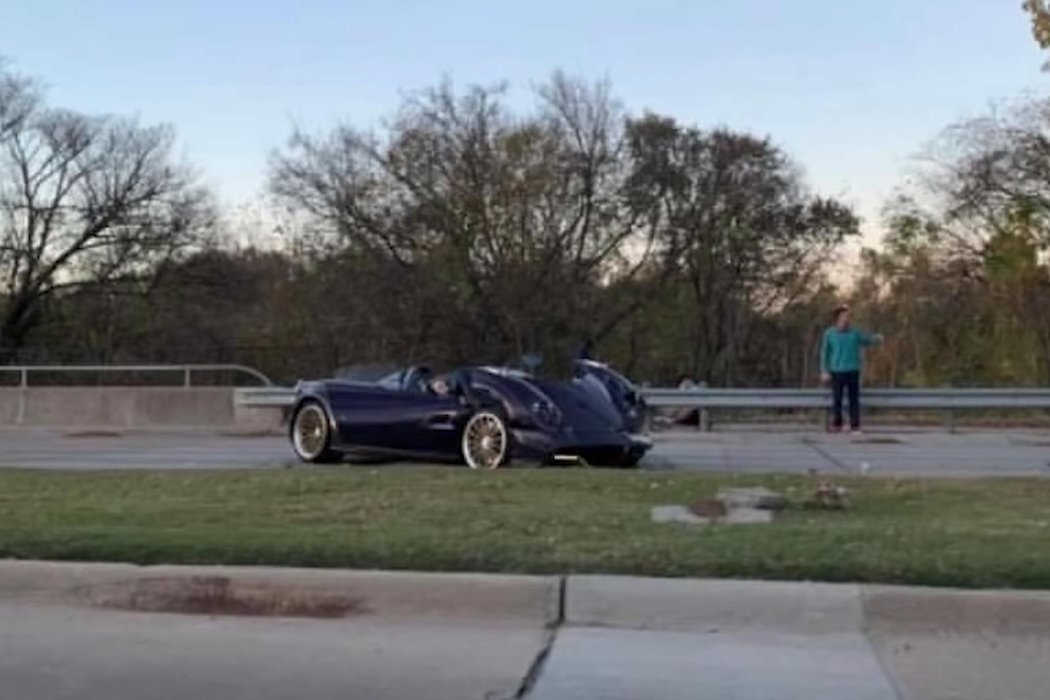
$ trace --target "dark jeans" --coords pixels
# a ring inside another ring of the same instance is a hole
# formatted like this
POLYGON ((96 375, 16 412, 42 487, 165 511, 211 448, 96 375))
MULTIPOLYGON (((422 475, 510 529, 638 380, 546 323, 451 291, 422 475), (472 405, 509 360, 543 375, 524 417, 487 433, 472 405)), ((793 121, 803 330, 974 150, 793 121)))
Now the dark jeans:
POLYGON ((841 428, 843 424, 843 402, 844 394, 848 394, 850 413, 850 429, 856 429, 860 427, 860 416, 859 393, 860 376, 858 370, 849 372, 831 372, 831 380, 833 396, 833 406, 832 413, 833 427, 837 429, 841 428))

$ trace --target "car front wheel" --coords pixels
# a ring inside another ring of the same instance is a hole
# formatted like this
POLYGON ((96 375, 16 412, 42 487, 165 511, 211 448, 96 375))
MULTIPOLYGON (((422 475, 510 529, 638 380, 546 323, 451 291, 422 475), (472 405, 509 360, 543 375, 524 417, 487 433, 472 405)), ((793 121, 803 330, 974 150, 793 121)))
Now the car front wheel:
POLYGON ((317 401, 308 401, 302 405, 296 413, 292 423, 292 443, 297 456, 301 461, 313 463, 330 463, 339 461, 341 455, 331 449, 331 430, 327 415, 323 407, 317 401))
POLYGON ((472 470, 493 470, 505 465, 509 461, 510 445, 510 436, 505 420, 499 414, 489 411, 481 411, 470 418, 463 431, 461 446, 463 459, 472 470))

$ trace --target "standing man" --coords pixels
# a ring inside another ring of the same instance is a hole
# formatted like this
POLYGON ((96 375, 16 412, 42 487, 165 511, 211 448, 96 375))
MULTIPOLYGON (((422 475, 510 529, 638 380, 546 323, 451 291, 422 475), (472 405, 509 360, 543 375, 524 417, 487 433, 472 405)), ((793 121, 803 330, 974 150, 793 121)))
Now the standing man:
POLYGON ((846 306, 839 306, 834 313, 834 324, 825 331, 821 352, 821 378, 825 384, 830 382, 833 393, 833 429, 837 432, 841 430, 843 425, 842 405, 844 392, 848 394, 850 406, 850 424, 851 432, 860 433, 860 415, 859 392, 863 348, 881 343, 884 338, 878 334, 872 335, 850 326, 850 309, 846 306))

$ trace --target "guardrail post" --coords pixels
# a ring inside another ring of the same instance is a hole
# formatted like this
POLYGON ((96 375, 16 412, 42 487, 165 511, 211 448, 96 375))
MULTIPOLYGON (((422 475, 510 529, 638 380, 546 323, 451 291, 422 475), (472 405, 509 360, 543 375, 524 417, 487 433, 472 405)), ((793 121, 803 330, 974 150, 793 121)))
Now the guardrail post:
POLYGON ((191 376, 192 372, 192 368, 188 366, 184 368, 184 387, 188 389, 192 387, 192 380, 191 376))
POLYGON ((699 411, 698 426, 698 430, 701 432, 709 432, 711 429, 710 415, 708 409, 704 408, 699 411))
MULTIPOLYGON (((699 432, 709 432, 711 428, 710 414, 708 409, 702 407, 698 412, 698 417, 697 428, 699 432)), ((708 388, 708 384, 705 380, 698 383, 698 388, 703 389, 708 388)))
POLYGON ((29 373, 27 368, 22 368, 19 372, 19 385, 18 400, 15 421, 16 425, 20 425, 24 423, 27 410, 28 392, 28 375, 29 373))

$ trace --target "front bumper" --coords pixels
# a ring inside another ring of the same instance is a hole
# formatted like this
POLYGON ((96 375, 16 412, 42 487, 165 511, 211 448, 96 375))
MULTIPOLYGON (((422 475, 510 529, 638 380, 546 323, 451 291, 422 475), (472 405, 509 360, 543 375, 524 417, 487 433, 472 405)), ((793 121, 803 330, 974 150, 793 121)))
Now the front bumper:
POLYGON ((613 432, 576 435, 568 434, 555 435, 535 430, 514 430, 515 457, 547 464, 568 464, 581 462, 596 466, 633 466, 652 448, 653 442, 647 436, 613 432))

